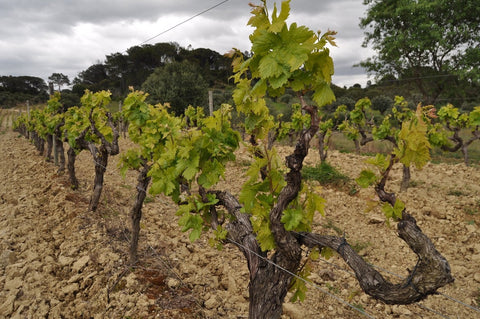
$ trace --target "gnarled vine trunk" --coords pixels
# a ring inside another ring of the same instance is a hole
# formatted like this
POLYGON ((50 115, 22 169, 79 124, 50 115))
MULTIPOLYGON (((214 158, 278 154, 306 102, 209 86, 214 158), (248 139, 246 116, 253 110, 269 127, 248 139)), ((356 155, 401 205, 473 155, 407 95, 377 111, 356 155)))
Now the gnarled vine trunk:
POLYGON ((407 190, 410 184, 411 176, 411 171, 409 166, 403 165, 402 172, 402 179, 400 188, 400 192, 403 192, 407 190))
POLYGON ((51 160, 52 162, 52 158, 53 142, 53 137, 51 134, 47 134, 46 137, 47 146, 46 155, 46 160, 50 162, 51 160))
POLYGON ((434 293, 441 287, 454 281, 452 276, 450 267, 447 261, 435 248, 431 241, 421 230, 417 225, 415 219, 404 210, 402 218, 398 224, 397 228, 399 237, 403 239, 416 254, 419 258, 417 263, 410 272, 409 276, 400 283, 394 284, 389 282, 377 271, 360 257, 346 241, 345 238, 333 236, 327 236, 311 233, 298 233, 298 238, 301 243, 308 247, 328 247, 334 250, 339 254, 355 273, 358 281, 364 292, 376 299, 380 300, 388 304, 410 304, 421 300, 434 293))
POLYGON ((78 179, 76 177, 75 169, 76 153, 75 149, 70 146, 67 152, 68 157, 67 168, 68 171, 71 188, 75 190, 78 189, 79 185, 78 179))
POLYGON ((140 223, 142 215, 142 207, 147 194, 146 192, 149 184, 151 180, 151 176, 147 176, 150 167, 143 159, 143 166, 138 176, 137 182, 137 193, 135 201, 130 213, 132 224, 132 236, 130 246, 129 256, 130 264, 133 265, 137 262, 138 256, 137 252, 138 250, 138 245, 140 229, 140 223))
POLYGON ((327 133, 322 131, 319 131, 318 136, 318 149, 320 158, 320 162, 323 163, 326 161, 328 154, 328 150, 327 146, 328 142, 326 143, 325 138, 327 133))
POLYGON ((119 147, 118 143, 119 133, 117 128, 114 124, 110 113, 107 113, 108 123, 112 130, 113 134, 112 142, 108 142, 103 134, 98 130, 92 117, 93 108, 90 113, 89 118, 91 125, 90 129, 100 140, 101 144, 98 148, 94 142, 87 142, 88 147, 93 157, 95 164, 95 173, 93 194, 92 195, 89 206, 89 210, 94 211, 97 209, 102 191, 103 187, 104 174, 107 168, 109 155, 117 155, 119 152, 119 147))
MULTIPOLYGON (((434 293, 440 288, 454 280, 448 262, 435 248, 431 241, 417 225, 415 219, 404 210, 397 228, 398 234, 418 256, 418 262, 412 269, 409 276, 400 283, 390 283, 371 265, 364 261, 346 241, 344 237, 326 236, 314 233, 300 233, 287 231, 281 222, 282 213, 299 193, 301 182, 301 169, 309 147, 309 142, 318 129, 318 117, 311 115, 312 122, 309 130, 304 130, 292 154, 285 159, 289 171, 286 176, 287 183, 280 193, 277 203, 270 212, 270 227, 276 243, 275 253, 269 257, 262 251, 256 240, 248 214, 242 213, 240 204, 236 198, 227 192, 213 191, 219 201, 217 205, 223 205, 235 219, 224 227, 228 230, 227 240, 236 245, 247 259, 250 275, 249 291, 250 295, 249 319, 280 318, 282 311, 282 305, 293 277, 299 269, 302 253, 301 246, 322 248, 328 247, 336 251, 354 272, 361 287, 367 294, 388 304, 409 304, 421 300, 434 293)), ((384 188, 388 173, 375 188, 380 200, 395 205, 395 194, 385 192, 384 188)), ((315 114, 315 107, 301 104, 311 114, 315 114)), ((216 228, 218 221, 213 220, 212 227, 216 228)), ((388 170, 393 166, 393 159, 388 170)))
MULTIPOLYGON (((266 253, 262 251, 258 243, 250 221, 250 215, 241 212, 242 206, 234 196, 227 192, 215 191, 214 193, 219 201, 218 205, 224 206, 235 219, 230 223, 225 226, 228 231, 227 241, 236 245, 243 254, 247 260, 250 275, 249 290, 249 319, 280 318, 282 311, 282 306, 293 276, 291 274, 296 272, 299 266, 301 258, 301 253, 292 260, 290 256, 286 256, 280 252, 276 252, 272 257, 268 258, 266 253), (284 269, 279 269, 278 265, 284 269)), ((215 222, 211 227, 216 228, 215 222)))
POLYGON ((90 150, 94 159, 95 163, 95 175, 94 182, 93 193, 90 200, 89 207, 89 211, 96 211, 98 206, 103 187, 104 178, 104 174, 106 170, 108 163, 108 154, 105 148, 101 146, 98 150, 93 143, 90 146, 90 150))
POLYGON ((59 173, 63 173, 65 170, 65 161, 64 146, 62 140, 56 136, 55 135, 56 143, 56 153, 59 159, 58 165, 59 167, 57 172, 59 173))

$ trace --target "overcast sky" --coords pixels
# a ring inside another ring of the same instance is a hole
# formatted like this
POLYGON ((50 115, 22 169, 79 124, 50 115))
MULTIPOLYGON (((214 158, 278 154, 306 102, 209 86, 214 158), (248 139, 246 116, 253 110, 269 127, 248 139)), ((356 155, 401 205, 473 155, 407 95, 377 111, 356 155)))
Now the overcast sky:
MULTIPOLYGON (((45 80, 53 73, 62 73, 68 75, 71 81, 79 73, 95 63, 104 62, 105 56, 117 52, 124 52, 130 47, 138 45, 151 38, 205 10, 219 4, 217 7, 145 43, 152 44, 159 42, 177 42, 183 47, 208 48, 223 54, 235 47, 243 51, 251 49, 248 36, 252 30, 246 24, 250 16, 249 2, 260 3, 255 0, 228 0, 222 4, 222 0, 42 0, 0 0, 0 75, 25 75, 41 77, 45 80)), ((327 31, 329 29, 337 31, 337 47, 331 47, 331 53, 335 66, 334 84, 350 86, 359 82, 363 87, 368 79, 363 69, 352 65, 374 54, 371 50, 361 47, 364 32, 358 26, 360 18, 364 16, 366 8, 360 0, 292 0, 289 21, 308 26, 313 30, 327 31)), ((279 8, 282 1, 277 1, 279 8)), ((268 4, 274 3, 268 0, 268 4)))

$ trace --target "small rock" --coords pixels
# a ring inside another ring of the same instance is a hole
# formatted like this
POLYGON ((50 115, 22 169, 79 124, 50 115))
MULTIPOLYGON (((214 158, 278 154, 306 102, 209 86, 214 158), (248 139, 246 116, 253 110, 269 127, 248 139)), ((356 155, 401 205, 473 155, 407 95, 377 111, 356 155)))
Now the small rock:
POLYGON ((14 302, 16 298, 16 296, 15 295, 12 295, 8 296, 5 302, 1 305, 0 306, 0 313, 5 316, 8 317, 13 313, 14 309, 14 302))
POLYGON ((412 312, 404 306, 402 305, 393 305, 392 307, 393 313, 400 314, 405 315, 403 316, 408 316, 412 315, 412 312))
POLYGON ((0 256, 0 267, 5 267, 10 264, 12 264, 16 262, 16 256, 14 252, 10 250, 5 250, 0 256))
POLYGON ((368 295, 364 294, 360 297, 360 300, 363 304, 367 304, 369 302, 369 298, 368 295))
POLYGON ((210 283, 209 283, 211 288, 217 290, 219 287, 219 277, 217 276, 211 276, 210 279, 210 283))
POLYGON ((286 302, 286 303, 283 304, 283 310, 284 314, 288 315, 291 319, 304 319, 305 317, 304 311, 294 304, 286 302))
POLYGON ((63 295, 67 295, 76 293, 79 289, 79 284, 77 283, 73 283, 71 284, 66 286, 61 289, 61 291, 63 295))
POLYGON ((478 282, 479 284, 480 282, 480 273, 478 272, 474 274, 474 280, 478 282))
POLYGON ((325 281, 335 281, 336 278, 334 273, 331 270, 323 269, 318 272, 318 276, 324 280, 325 281))
POLYGON ((7 280, 4 285, 4 290, 12 291, 16 290, 22 286, 23 282, 23 280, 19 277, 17 277, 10 280, 7 280))
POLYGON ((74 260, 73 258, 60 255, 58 258, 58 263, 63 267, 69 266, 74 260))
POLYGON ((125 277, 126 282, 126 286, 125 287, 129 289, 138 286, 138 282, 137 281, 136 276, 133 272, 131 273, 125 277))
POLYGON ((380 217, 374 216, 370 216, 368 222, 368 224, 382 224, 384 221, 384 219, 380 217))
POLYGON ((392 309, 390 305, 385 305, 385 306, 384 310, 385 314, 390 314, 392 313, 392 309))
POLYGON ((72 276, 68 281, 68 283, 74 283, 80 281, 81 277, 82 279, 82 274, 76 274, 72 276))
POLYGON ((480 263, 480 253, 478 254, 476 254, 472 255, 471 260, 477 263, 480 263))
POLYGON ((442 210, 439 211, 435 209, 431 209, 427 215, 430 215, 438 219, 447 219, 447 215, 446 211, 442 210))
POLYGON ((167 281, 167 286, 171 289, 175 289, 179 287, 181 283, 178 279, 174 278, 168 278, 167 281))
POLYGON ((472 234, 470 233, 475 233, 477 228, 475 225, 466 225, 467 233, 472 234))
POLYGON ((87 255, 86 255, 77 260, 72 266, 72 271, 75 272, 79 272, 83 270, 90 260, 90 257, 87 255))
POLYGON ((220 304, 220 303, 215 296, 213 296, 206 301, 205 302, 205 307, 210 310, 213 309, 217 309, 220 304))

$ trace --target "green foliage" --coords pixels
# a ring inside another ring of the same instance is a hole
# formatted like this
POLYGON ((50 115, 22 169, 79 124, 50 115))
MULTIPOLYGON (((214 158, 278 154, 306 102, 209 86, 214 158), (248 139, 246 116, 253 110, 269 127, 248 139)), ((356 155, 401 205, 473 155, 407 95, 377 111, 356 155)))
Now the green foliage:
POLYGON ((107 111, 106 107, 111 101, 111 93, 108 91, 93 92, 86 90, 81 99, 82 107, 70 107, 65 113, 65 120, 64 131, 69 145, 78 150, 76 139, 83 134, 85 141, 96 143, 101 143, 99 136, 93 131, 91 122, 90 121, 90 114, 95 126, 108 142, 112 142, 113 138, 113 132, 112 128, 108 123, 107 111))
MULTIPOLYGON (((212 195, 207 195, 207 201, 198 196, 193 195, 188 198, 186 203, 179 206, 176 214, 180 217, 179 224, 182 228, 182 232, 191 231, 189 235, 189 239, 193 242, 199 238, 204 228, 204 219, 208 216, 211 207, 219 201, 212 195)), ((218 235, 222 235, 221 231, 218 235)))
POLYGON ((182 115, 188 105, 205 105, 207 101, 208 84, 203 77, 200 69, 195 64, 186 61, 182 62, 175 62, 169 63, 164 66, 157 68, 145 81, 142 85, 142 89, 150 94, 147 101, 153 104, 160 103, 164 104, 169 103, 173 112, 177 115, 182 115))
POLYGON ((221 250, 223 249, 223 245, 222 242, 227 238, 228 232, 227 230, 223 228, 219 225, 213 232, 214 237, 209 238, 209 245, 216 248, 217 250, 221 250))
POLYGON ((469 114, 469 124, 471 128, 480 126, 480 106, 476 106, 469 114))
POLYGON ((416 113, 416 117, 409 121, 401 123, 403 124, 398 136, 398 147, 394 150, 393 154, 398 157, 399 161, 403 164, 408 167, 413 164, 420 169, 430 160, 430 144, 427 137, 427 126, 423 119, 422 109, 419 107, 416 113))
POLYGON ((299 301, 303 302, 305 299, 307 290, 308 290, 306 283, 311 272, 310 266, 308 264, 296 275, 299 277, 294 277, 291 284, 290 291, 294 292, 290 300, 292 302, 299 301))
POLYGON ((350 180, 349 177, 341 173, 336 168, 325 162, 319 164, 314 167, 308 166, 304 166, 302 170, 302 177, 308 180, 313 180, 318 181, 322 185, 329 185, 340 186, 344 184, 350 180))
POLYGON ((325 200, 308 187, 305 184, 297 199, 283 213, 281 220, 286 230, 291 231, 311 231, 311 225, 315 212, 319 212, 324 217, 324 208, 325 200))
POLYGON ((366 15, 361 21, 360 26, 366 30, 365 34, 364 45, 372 44, 377 54, 359 64, 368 70, 380 76, 392 74, 399 78, 415 78, 413 82, 423 94, 427 103, 433 103, 437 96, 454 82, 454 77, 445 76, 454 74, 460 77, 478 81, 478 59, 480 36, 479 7, 472 2, 467 2, 460 0, 445 1, 441 0, 434 1, 428 0, 363 1, 367 6, 366 15))
POLYGON ((169 113, 168 105, 158 104, 154 106, 146 102, 148 95, 140 91, 132 91, 125 100, 123 110, 123 115, 129 122, 129 135, 132 141, 137 145, 135 149, 128 150, 122 157, 122 171, 129 169, 138 169, 143 165, 148 165, 148 175, 153 179, 149 192, 153 194, 162 193, 173 198, 177 202, 183 201, 177 212, 180 217, 179 223, 182 227, 182 231, 191 231, 189 236, 192 241, 198 239, 204 227, 205 221, 209 219, 210 209, 217 201, 214 196, 209 194, 202 196, 193 194, 186 197, 181 192, 181 184, 186 185, 191 190, 194 186, 204 189, 208 189, 215 185, 224 174, 226 162, 235 160, 234 151, 239 147, 240 135, 231 128, 231 109, 230 105, 224 105, 210 117, 206 117, 201 107, 194 108, 190 106, 186 110, 186 117, 182 118, 169 113))
POLYGON ((246 115, 245 127, 248 133, 253 134, 259 138, 265 137, 269 129, 273 128, 273 120, 268 111, 264 98, 267 93, 271 96, 278 96, 284 93, 286 87, 290 87, 293 91, 298 92, 310 90, 314 92, 313 99, 320 107, 334 100, 334 95, 329 86, 333 72, 333 63, 329 55, 329 51, 325 46, 327 42, 334 45, 333 38, 334 32, 328 32, 322 35, 314 32, 303 26, 297 26, 296 22, 288 26, 285 21, 289 15, 290 1, 282 2, 281 10, 278 14, 275 5, 271 20, 266 9, 266 3, 262 0, 263 6, 253 6, 251 19, 248 24, 256 29, 250 36, 252 47, 253 56, 246 60, 239 51, 233 52, 234 79, 237 86, 233 95, 238 111, 246 115))
POLYGON ((385 203, 382 207, 382 209, 387 219, 387 223, 389 226, 389 222, 390 218, 391 218, 396 221, 402 218, 402 214, 405 208, 405 205, 401 200, 397 199, 393 207, 390 203, 385 203))
MULTIPOLYGON (((245 115, 245 130, 257 139, 265 139, 271 129, 280 129, 274 123, 273 118, 270 114, 265 101, 266 96, 276 97, 285 93, 287 88, 301 95, 307 91, 313 91, 312 99, 317 105, 322 106, 334 100, 334 95, 330 88, 331 77, 333 73, 333 64, 326 46, 327 42, 334 45, 333 39, 334 31, 321 35, 295 23, 288 26, 286 22, 290 9, 290 0, 282 2, 280 13, 275 5, 270 19, 266 6, 266 1, 262 1, 262 6, 252 6, 252 16, 248 24, 255 28, 250 37, 253 56, 247 59, 237 50, 232 53, 236 87, 232 96, 239 112, 245 115)), ((270 229, 270 212, 276 203, 280 192, 286 184, 284 177, 283 167, 275 149, 268 149, 266 140, 251 150, 254 155, 254 160, 247 174, 248 179, 242 188, 239 199, 243 206, 243 211, 251 215, 251 222, 262 250, 267 251, 275 248, 276 244, 270 229)), ((323 200, 307 187, 303 187, 299 195, 283 213, 281 220, 287 230, 308 231, 315 211, 323 212, 323 200)), ((279 135, 284 136, 291 130, 301 130, 310 127, 310 118, 302 113, 299 105, 295 105, 291 123, 283 123, 279 135)))
POLYGON ((243 206, 244 211, 251 214, 252 227, 257 234, 257 239, 263 250, 272 250, 275 246, 274 239, 270 229, 270 221, 269 214, 279 195, 281 190, 286 184, 283 175, 284 175, 283 168, 280 157, 277 153, 275 148, 269 150, 265 148, 261 157, 255 157, 253 162, 248 170, 246 174, 248 178, 247 182, 244 184, 240 193, 239 199, 243 206), (266 167, 266 175, 262 180, 260 172, 266 167))
POLYGON ((356 180, 357 184, 362 187, 365 188, 369 187, 377 182, 377 176, 372 171, 368 170, 362 170, 359 177, 356 180))
POLYGON ((374 123, 372 121, 373 115, 371 107, 371 102, 369 98, 360 98, 356 103, 353 110, 349 111, 345 105, 340 105, 337 109, 334 114, 335 118, 343 118, 343 122, 339 125, 338 124, 338 129, 349 139, 353 141, 358 141, 361 139, 366 139, 368 134, 370 134, 374 123))

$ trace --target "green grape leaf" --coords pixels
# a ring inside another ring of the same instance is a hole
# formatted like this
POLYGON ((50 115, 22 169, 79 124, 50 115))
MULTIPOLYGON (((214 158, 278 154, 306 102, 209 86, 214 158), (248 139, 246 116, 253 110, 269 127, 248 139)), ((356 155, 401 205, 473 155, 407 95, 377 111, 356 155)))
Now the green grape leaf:
POLYGON ((313 247, 310 252, 309 256, 310 260, 315 261, 319 259, 320 257, 320 251, 318 247, 313 247))
POLYGON ((180 231, 185 232, 191 229, 192 230, 189 235, 189 238, 191 242, 193 242, 199 238, 202 232, 203 225, 203 221, 202 217, 199 216, 188 212, 189 213, 184 213, 179 220, 179 224, 182 228, 180 231))
POLYGON ((315 92, 312 97, 312 99, 316 102, 318 106, 323 106, 335 101, 335 96, 330 86, 327 82, 323 82, 319 84, 314 87, 315 92))
POLYGON ((318 212, 323 216, 325 216, 324 207, 325 209, 325 199, 311 191, 309 191, 308 193, 307 191, 306 201, 307 205, 305 210, 311 214, 313 219, 313 214, 314 212, 318 212))
POLYGON ((274 9, 272 13, 272 22, 269 28, 267 29, 271 32, 280 32, 285 24, 290 12, 290 0, 285 0, 287 1, 282 1, 280 14, 277 17, 277 8, 275 2, 274 5, 274 9))
POLYGON ((365 162, 369 164, 373 165, 376 167, 382 172, 386 171, 390 164, 391 157, 390 155, 386 156, 383 154, 379 153, 378 152, 374 158, 368 158, 365 162))
POLYGON ((377 182, 377 178, 376 174, 369 170, 362 170, 359 177, 356 180, 357 183, 360 187, 365 188, 366 188, 372 185, 377 182))
POLYGON ((302 220, 303 218, 303 214, 302 210, 298 209, 286 209, 283 213, 282 218, 281 216, 281 221, 284 225, 286 230, 289 231, 295 230, 302 220))
POLYGON ((441 120, 445 121, 449 121, 456 120, 459 116, 460 114, 458 108, 455 108, 452 104, 448 104, 445 106, 441 107, 437 114, 441 120))
POLYGON ((389 219, 391 218, 396 221, 402 218, 402 214, 405 208, 405 205, 401 200, 397 199, 393 207, 390 203, 385 203, 382 207, 382 209, 387 219, 387 223, 389 223, 389 219))
POLYGON ((416 118, 411 119, 410 121, 404 122, 398 136, 398 147, 393 152, 399 159, 401 163, 408 167, 413 163, 420 170, 430 159, 430 144, 426 133, 427 131, 427 127, 422 117, 421 110, 417 108, 416 118))
POLYGON ((469 122, 472 127, 480 126, 480 106, 476 106, 469 114, 469 122))
POLYGON ((307 289, 308 291, 306 283, 308 282, 308 277, 310 276, 311 272, 309 263, 307 262, 304 267, 297 275, 292 281, 291 288, 290 286, 290 291, 294 292, 290 300, 292 302, 299 301, 303 302, 305 300, 307 289))
POLYGON ((320 255, 327 260, 334 256, 335 251, 328 247, 322 247, 320 255))
POLYGON ((257 216, 252 216, 250 219, 252 223, 253 230, 257 234, 256 238, 259 244, 262 251, 267 251, 271 250, 275 248, 275 240, 270 228, 270 222, 264 218, 261 218, 257 216))

